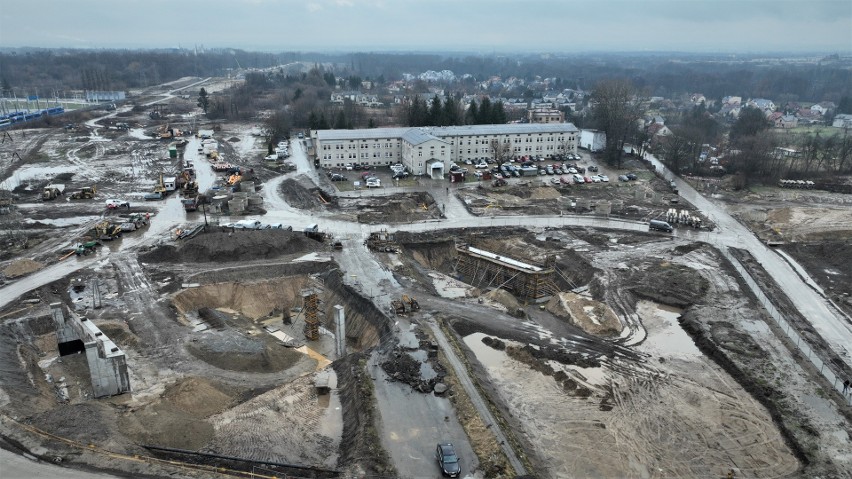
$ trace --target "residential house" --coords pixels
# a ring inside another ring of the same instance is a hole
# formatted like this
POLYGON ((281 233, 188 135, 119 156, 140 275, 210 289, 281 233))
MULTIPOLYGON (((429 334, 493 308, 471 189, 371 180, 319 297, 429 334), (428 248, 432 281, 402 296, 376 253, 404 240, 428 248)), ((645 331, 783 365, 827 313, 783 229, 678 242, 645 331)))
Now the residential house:
POLYGON ((796 127, 798 124, 798 120, 796 116, 792 115, 786 115, 780 112, 775 112, 769 115, 768 120, 772 123, 775 128, 787 129, 796 127))
POLYGON ((837 107, 833 102, 828 101, 824 101, 819 103, 815 104, 810 107, 810 110, 817 112, 821 115, 824 116, 827 112, 832 111, 837 107))
POLYGON ((759 99, 752 99, 747 102, 746 105, 762 110, 767 116, 776 110, 776 106, 771 100, 758 98, 759 99))
POLYGON ((834 118, 832 126, 838 128, 843 128, 845 129, 852 128, 852 114, 837 114, 834 118))
POLYGON ((560 123, 564 122, 564 112, 554 109, 540 108, 538 109, 532 109, 528 110, 528 119, 529 123, 560 123))

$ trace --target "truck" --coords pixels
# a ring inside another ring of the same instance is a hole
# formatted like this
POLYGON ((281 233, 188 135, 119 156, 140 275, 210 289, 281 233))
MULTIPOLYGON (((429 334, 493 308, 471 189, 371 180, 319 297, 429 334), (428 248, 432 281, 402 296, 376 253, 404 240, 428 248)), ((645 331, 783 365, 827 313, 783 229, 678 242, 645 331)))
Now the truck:
POLYGON ((71 199, 77 200, 78 199, 93 199, 97 192, 96 187, 92 186, 93 187, 85 187, 80 190, 75 192, 71 195, 71 199))
POLYGON ((42 200, 47 201, 52 200, 63 194, 65 190, 65 184, 48 184, 44 189, 42 195, 42 200))

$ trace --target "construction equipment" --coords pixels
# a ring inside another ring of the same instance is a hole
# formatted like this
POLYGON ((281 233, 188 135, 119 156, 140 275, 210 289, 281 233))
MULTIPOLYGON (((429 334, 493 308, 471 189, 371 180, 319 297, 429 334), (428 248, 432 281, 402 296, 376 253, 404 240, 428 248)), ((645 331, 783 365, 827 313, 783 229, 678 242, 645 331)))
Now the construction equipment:
POLYGON ((402 294, 402 302, 408 306, 411 312, 415 312, 420 310, 420 306, 416 299, 405 294, 402 294))
POLYGON ((48 184, 44 189, 42 195, 42 200, 47 201, 52 200, 63 194, 65 190, 65 184, 48 184))
POLYGON ((93 227, 94 236, 100 240, 105 241, 109 241, 115 238, 120 237, 122 233, 122 229, 121 225, 114 225, 107 221, 101 221, 93 227))
POLYGON ((402 301, 396 300, 392 300, 391 303, 391 308, 394 313, 394 314, 399 315, 405 314, 406 310, 405 305, 402 301))
POLYGON ((79 244, 75 250, 75 254, 78 256, 91 254, 99 244, 96 240, 83 243, 79 244))
POLYGON ((186 212, 192 212, 198 210, 198 198, 196 195, 195 197, 187 198, 182 199, 181 202, 186 212))
POLYGON ((93 199, 97 193, 96 186, 90 187, 85 187, 80 190, 75 192, 71 195, 71 199, 77 200, 82 199, 93 199))

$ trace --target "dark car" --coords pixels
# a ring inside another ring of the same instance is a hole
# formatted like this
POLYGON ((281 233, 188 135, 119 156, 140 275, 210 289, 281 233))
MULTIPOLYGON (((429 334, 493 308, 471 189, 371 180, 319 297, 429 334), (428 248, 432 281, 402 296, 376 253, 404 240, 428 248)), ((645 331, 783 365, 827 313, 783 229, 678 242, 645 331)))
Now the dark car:
POLYGON ((458 458, 455 452, 454 446, 450 443, 438 443, 436 451, 436 457, 443 475, 450 477, 458 477, 460 474, 460 467, 458 458))
POLYGON ((637 180, 638 178, 638 176, 634 173, 629 173, 626 175, 629 180, 637 180))
POLYGON ((598 172, 599 170, 600 169, 596 166, 593 165, 588 167, 588 170, 592 172, 598 172))

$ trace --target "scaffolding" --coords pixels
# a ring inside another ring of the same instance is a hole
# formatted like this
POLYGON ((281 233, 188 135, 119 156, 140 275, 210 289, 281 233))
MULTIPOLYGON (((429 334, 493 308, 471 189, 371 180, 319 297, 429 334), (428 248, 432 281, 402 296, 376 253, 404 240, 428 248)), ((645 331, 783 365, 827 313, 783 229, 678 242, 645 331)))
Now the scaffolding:
POLYGON ((456 246, 457 254, 456 272, 468 283, 480 289, 501 288, 511 292, 521 299, 534 302, 540 302, 544 301, 559 291, 553 279, 554 273, 554 268, 533 265, 511 258, 464 244, 456 246))
POLYGON ((303 304, 303 309, 305 321, 304 332, 306 340, 319 340, 319 328, 320 322, 318 318, 318 296, 316 291, 312 289, 302 290, 303 304))

